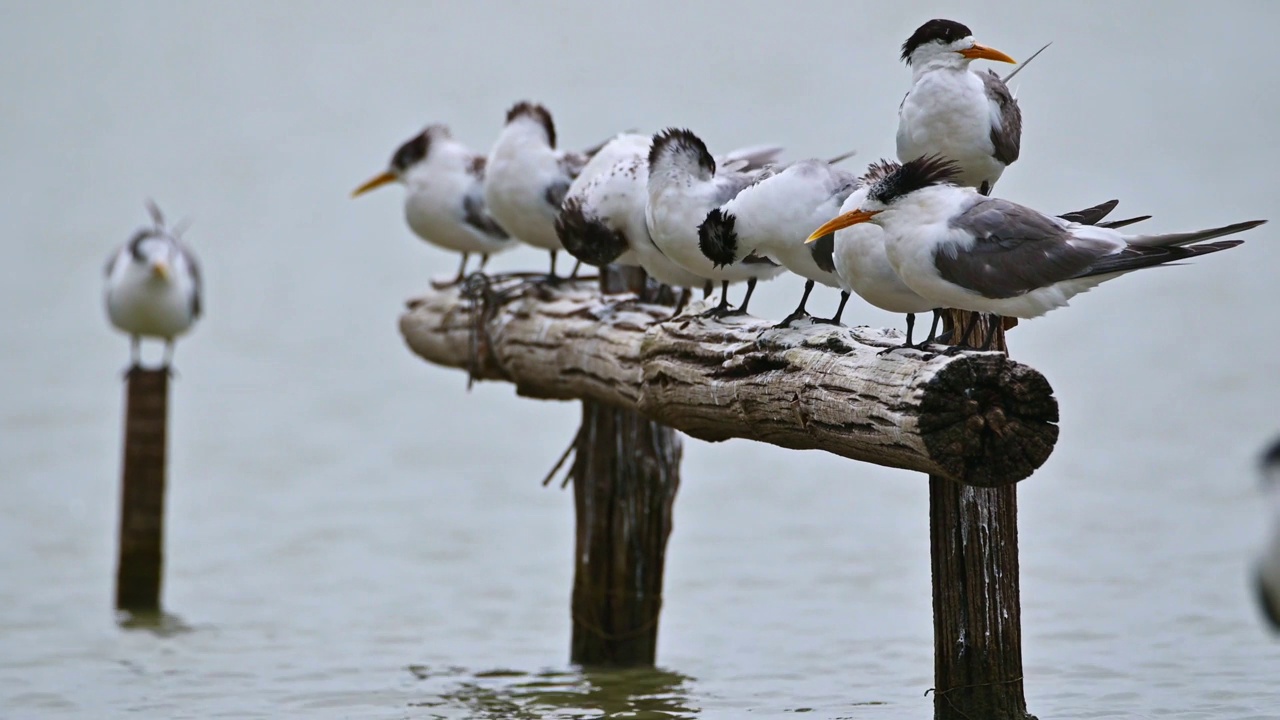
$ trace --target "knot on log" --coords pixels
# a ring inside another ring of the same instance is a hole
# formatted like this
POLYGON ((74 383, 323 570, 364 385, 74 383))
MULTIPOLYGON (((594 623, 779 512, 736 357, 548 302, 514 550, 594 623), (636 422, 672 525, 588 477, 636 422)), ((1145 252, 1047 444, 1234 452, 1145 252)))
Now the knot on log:
POLYGON ((820 449, 857 460, 944 476, 967 484, 995 487, 1023 480, 1046 460, 1056 442, 1058 413, 1050 384, 1037 372, 998 353, 967 352, 954 355, 907 350, 881 354, 884 349, 902 343, 898 332, 864 328, 845 328, 802 321, 784 329, 750 316, 711 319, 699 317, 700 302, 672 320, 670 307, 641 303, 633 294, 603 296, 586 283, 534 284, 523 278, 494 277, 483 297, 466 298, 458 287, 436 289, 412 302, 399 323, 409 347, 424 359, 443 366, 468 369, 476 379, 512 381, 521 395, 547 399, 587 399, 635 410, 652 419, 709 442, 741 437, 795 449, 820 449))

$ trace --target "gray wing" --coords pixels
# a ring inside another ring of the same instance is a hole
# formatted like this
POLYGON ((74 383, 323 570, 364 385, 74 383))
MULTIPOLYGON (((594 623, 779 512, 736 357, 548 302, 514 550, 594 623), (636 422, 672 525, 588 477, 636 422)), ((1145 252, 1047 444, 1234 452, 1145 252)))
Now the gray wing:
POLYGON ((951 220, 950 226, 972 234, 977 239, 972 247, 963 250, 955 244, 941 246, 934 255, 935 266, 945 280, 990 298, 1008 298, 1078 276, 1112 248, 1101 241, 1074 237, 1058 222, 1034 210, 1001 199, 983 198, 951 220))
POLYGON ((776 166, 770 166, 755 171, 749 172, 718 173, 713 180, 715 184, 715 193, 712 198, 715 207, 719 207, 735 197, 743 190, 776 174, 776 166))
POLYGON ((179 250, 184 257, 191 272, 193 283, 193 292, 191 300, 191 308, 193 319, 201 316, 203 309, 203 281, 199 262, 192 251, 178 243, 179 250))
POLYGON ((483 197, 483 185, 487 163, 485 156, 474 155, 466 171, 473 179, 472 186, 463 200, 463 219, 465 223, 475 228, 479 231, 496 239, 509 239, 509 235, 488 213, 483 197))
POLYGON ((1022 121, 1020 110, 1015 99, 1005 83, 994 71, 978 74, 983 81, 988 99, 992 106, 993 118, 990 136, 994 149, 994 157, 1007 166, 1018 159, 1020 152, 1020 141, 1022 121), (998 127, 994 118, 999 118, 998 127))
POLYGON ((509 235, 487 212, 483 197, 481 188, 477 186, 463 198, 463 221, 484 234, 496 239, 509 239, 509 235))
POLYGON ((822 270, 826 272, 832 273, 836 272, 834 262, 834 232, 822 236, 810 244, 810 249, 811 255, 817 266, 822 270))

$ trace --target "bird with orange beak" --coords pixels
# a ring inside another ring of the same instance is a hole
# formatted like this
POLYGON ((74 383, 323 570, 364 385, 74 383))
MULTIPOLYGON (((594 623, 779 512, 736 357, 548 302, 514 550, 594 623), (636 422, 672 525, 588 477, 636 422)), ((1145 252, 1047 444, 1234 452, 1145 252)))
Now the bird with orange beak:
POLYGON ((180 231, 167 228, 159 208, 148 201, 148 209, 153 221, 153 227, 138 230, 129 241, 112 255, 107 264, 105 301, 108 318, 113 326, 131 336, 131 367, 140 367, 140 341, 143 336, 165 340, 163 367, 168 368, 172 359, 175 338, 189 331, 201 313, 202 285, 198 262, 194 255, 179 239, 180 231))
POLYGON ((955 21, 936 18, 923 24, 903 43, 901 57, 913 70, 912 85, 900 106, 897 145, 898 159, 904 163, 926 156, 943 156, 958 165, 957 184, 976 188, 987 196, 1005 169, 1019 158, 1022 119, 1019 107, 1004 81, 993 70, 981 73, 969 69, 972 61, 982 59, 1008 63, 1017 62, 1003 52, 977 43, 968 27, 955 21))
POLYGON ((364 183, 353 191, 352 196, 357 197, 377 188, 397 182, 406 185, 404 211, 408 225, 414 233, 427 242, 463 255, 455 283, 464 278, 470 254, 481 254, 480 270, 491 255, 513 247, 515 243, 489 213, 484 199, 483 188, 487 160, 453 138, 447 126, 434 123, 401 145, 392 156, 387 170, 364 183))

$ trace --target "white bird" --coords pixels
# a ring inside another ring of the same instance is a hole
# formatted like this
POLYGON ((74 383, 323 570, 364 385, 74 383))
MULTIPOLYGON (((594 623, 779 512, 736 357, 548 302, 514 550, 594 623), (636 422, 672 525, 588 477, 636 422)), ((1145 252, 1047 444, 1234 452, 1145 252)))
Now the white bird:
POLYGON ((993 70, 982 73, 972 71, 969 66, 975 58, 1011 63, 1017 62, 1004 53, 977 43, 968 27, 950 20, 933 19, 920 26, 903 44, 901 57, 913 70, 912 85, 900 106, 897 136, 897 152, 900 161, 905 162, 929 155, 943 155, 960 166, 957 184, 978 188, 988 195, 1006 167, 1018 159, 1020 151, 1021 113, 1016 101, 1003 80, 993 70))
POLYGON ((392 182, 400 182, 406 186, 405 216, 410 229, 424 241, 462 254, 456 283, 463 279, 470 254, 481 254, 480 270, 484 267, 490 255, 511 248, 515 244, 487 211, 483 194, 486 160, 452 137, 446 125, 434 124, 401 145, 392 157, 387 170, 353 190, 353 198, 392 182))
POLYGON ((1265 618, 1275 631, 1280 632, 1280 441, 1276 441, 1263 457, 1262 466, 1264 475, 1263 479, 1272 515, 1272 524, 1270 539, 1257 566, 1255 578, 1259 601, 1265 618))
MULTIPOLYGON (((882 227, 889 263, 905 285, 940 308, 955 308, 1000 316, 1031 318, 1066 305, 1071 297, 1128 272, 1239 246, 1240 240, 1204 242, 1262 225, 1264 219, 1188 233, 1153 235, 1125 235, 1116 230, 1066 221, 1002 199, 985 197, 973 189, 952 184, 959 170, 954 163, 940 157, 927 157, 905 163, 873 185, 861 206, 826 223, 810 236, 811 241, 833 231, 868 221, 882 227)), ((992 324, 983 347, 988 347, 997 324, 992 324)))
POLYGON ((568 189, 588 160, 591 152, 583 153, 568 152, 556 149, 556 132, 550 112, 539 104, 521 101, 508 111, 505 125, 489 154, 484 196, 491 213, 500 225, 519 240, 551 253, 550 278, 554 279, 557 254, 563 247, 556 233, 554 224, 568 189))
MULTIPOLYGON (((705 279, 686 270, 667 257, 654 245, 649 233, 645 215, 647 201, 648 155, 652 140, 650 135, 622 134, 604 146, 591 160, 569 190, 556 224, 557 232, 567 251, 586 264, 599 267, 614 263, 641 267, 651 277, 661 283, 684 289, 705 286, 705 279), (610 163, 607 169, 597 172, 595 167, 610 163)), ((759 145, 732 151, 717 159, 719 165, 745 169, 759 168, 775 160, 782 150, 779 146, 759 145)), ((681 308, 687 297, 685 293, 681 299, 681 308)))
POLYGON ((717 172, 717 163, 701 139, 688 130, 671 128, 656 134, 649 154, 648 200, 646 208, 646 220, 653 242, 661 252, 687 270, 704 279, 723 283, 720 304, 710 312, 714 315, 745 314, 757 280, 775 278, 784 268, 763 256, 749 254, 740 261, 718 268, 699 248, 698 229, 710 211, 726 203, 747 187, 773 174, 774 169, 768 167, 754 170, 723 169, 717 172), (728 310, 727 293, 729 282, 747 281, 747 292, 740 307, 734 311, 728 310))
POLYGON ((198 263, 193 253, 180 242, 178 233, 167 228, 160 210, 154 203, 147 202, 153 226, 140 230, 107 261, 105 304, 110 323, 131 337, 131 368, 140 368, 140 342, 142 337, 161 338, 165 343, 163 367, 168 368, 172 361, 175 338, 189 331, 202 311, 202 283, 198 263))
POLYGON ((814 227, 838 212, 841 204, 857 187, 858 181, 854 174, 837 168, 827 161, 814 159, 792 163, 776 174, 744 189, 735 197, 707 214, 698 231, 700 252, 718 268, 734 265, 752 254, 764 255, 806 279, 803 295, 796 310, 781 322, 782 327, 806 315, 806 302, 816 282, 842 290, 840 306, 829 323, 838 324, 849 295, 841 288, 832 259, 832 238, 828 237, 808 246, 798 241, 814 227))
MULTIPOLYGON (((833 263, 842 288, 857 295, 875 307, 891 312, 906 314, 907 333, 904 348, 913 347, 912 339, 916 313, 929 311, 935 313, 929 336, 918 347, 922 347, 934 341, 939 317, 937 304, 915 292, 901 280, 891 264, 885 247, 884 232, 878 225, 868 222, 852 225, 834 232, 833 263)), ((856 211, 866 200, 869 192, 874 185, 901 167, 899 163, 883 160, 871 165, 859 180, 859 186, 845 201, 840 210, 841 214, 856 211)), ((1119 202, 1112 200, 1089 208, 1060 215, 1061 219, 1099 227, 1118 228, 1148 219, 1150 215, 1106 222, 1102 222, 1119 202)), ((821 245, 821 239, 813 244, 821 245)))

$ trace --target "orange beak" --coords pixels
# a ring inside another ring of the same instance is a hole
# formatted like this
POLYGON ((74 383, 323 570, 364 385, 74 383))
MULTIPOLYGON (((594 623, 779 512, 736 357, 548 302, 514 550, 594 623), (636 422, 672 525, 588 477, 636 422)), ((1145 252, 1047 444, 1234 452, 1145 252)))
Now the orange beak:
POLYGON ((390 171, 386 171, 366 182, 353 191, 351 197, 354 198, 359 196, 379 187, 397 181, 397 176, 390 171))
POLYGON ((862 210, 855 210, 841 215, 829 221, 816 230, 805 240, 805 244, 813 242, 830 233, 857 224, 867 222, 883 211, 877 210, 866 211, 862 210))
POLYGON ((970 48, 959 51, 959 54, 969 59, 983 59, 1014 64, 1018 62, 999 50, 979 44, 976 44, 970 48))

